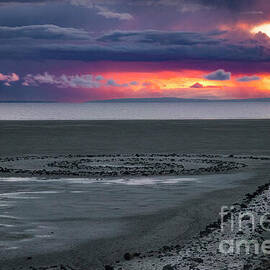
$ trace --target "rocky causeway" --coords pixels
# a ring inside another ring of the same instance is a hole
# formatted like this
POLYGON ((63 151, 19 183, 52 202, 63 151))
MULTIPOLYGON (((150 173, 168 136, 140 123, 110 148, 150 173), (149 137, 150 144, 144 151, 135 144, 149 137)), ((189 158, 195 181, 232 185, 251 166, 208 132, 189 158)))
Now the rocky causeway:
MULTIPOLYGON (((0 175, 42 176, 48 176, 67 177, 71 176, 82 177, 105 177, 128 176, 143 176, 174 175, 190 175, 212 173, 218 173, 225 172, 242 168, 248 165, 240 161, 256 158, 251 156, 241 157, 235 157, 231 155, 185 154, 168 153, 166 154, 153 153, 151 154, 122 154, 100 155, 70 155, 48 156, 32 156, 10 157, 4 157, 0 158, 0 175)), ((259 159, 268 159, 266 156, 259 159)))

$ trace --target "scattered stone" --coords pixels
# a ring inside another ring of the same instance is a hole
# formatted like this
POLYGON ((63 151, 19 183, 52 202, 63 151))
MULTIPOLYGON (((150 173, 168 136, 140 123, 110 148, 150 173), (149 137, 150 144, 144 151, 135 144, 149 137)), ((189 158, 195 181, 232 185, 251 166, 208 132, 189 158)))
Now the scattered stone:
POLYGON ((132 259, 132 257, 130 253, 125 253, 124 255, 124 259, 128 261, 132 259))
POLYGON ((114 270, 114 266, 113 268, 111 265, 105 265, 105 270, 114 270))
POLYGON ((166 265, 161 269, 164 270, 174 270, 177 269, 169 264, 167 265, 166 265))
POLYGON ((197 263, 203 263, 203 259, 199 258, 192 258, 192 262, 193 261, 197 263))

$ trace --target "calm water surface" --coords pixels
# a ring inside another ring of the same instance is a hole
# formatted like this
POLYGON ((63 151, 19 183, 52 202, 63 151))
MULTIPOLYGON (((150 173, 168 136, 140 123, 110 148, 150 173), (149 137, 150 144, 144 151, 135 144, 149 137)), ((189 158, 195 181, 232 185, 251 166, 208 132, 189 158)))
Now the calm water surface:
POLYGON ((198 103, 194 102, 192 103, 99 103, 79 104, 57 103, 43 104, 34 103, 12 104, 8 103, 0 104, 0 120, 122 120, 145 119, 270 119, 270 103, 256 102, 212 102, 198 103))

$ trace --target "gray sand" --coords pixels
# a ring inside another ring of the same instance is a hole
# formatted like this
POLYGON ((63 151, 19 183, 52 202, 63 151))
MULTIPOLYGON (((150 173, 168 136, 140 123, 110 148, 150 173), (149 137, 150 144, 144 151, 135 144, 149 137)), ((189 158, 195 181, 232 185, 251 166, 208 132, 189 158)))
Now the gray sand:
MULTIPOLYGON (((270 121, 262 120, 235 120, 209 121, 89 121, 73 122, 69 121, 53 122, 16 122, 8 121, 0 122, 0 154, 3 158, 8 156, 12 157, 32 155, 47 156, 121 153, 206 153, 230 155, 230 154, 269 155, 270 143, 268 137, 270 129, 270 121)), ((150 203, 148 208, 141 213, 134 210, 129 216, 116 217, 103 223, 110 224, 110 228, 104 227, 105 232, 102 238, 98 237, 94 239, 86 236, 88 232, 79 221, 75 226, 82 231, 81 235, 86 235, 84 241, 71 241, 67 243, 65 249, 49 250, 46 245, 34 251, 30 245, 22 253, 15 250, 8 252, 3 250, 0 256, 1 269, 27 269, 31 266, 36 267, 58 265, 68 265, 75 269, 103 269, 104 264, 109 264, 122 259, 125 252, 139 252, 158 249, 163 245, 183 243, 204 228, 208 223, 217 219, 221 204, 229 205, 240 200, 248 192, 253 192, 257 186, 269 181, 269 160, 238 159, 233 157, 236 162, 243 162, 249 166, 232 172, 228 172, 231 176, 230 181, 219 182, 220 174, 215 177, 216 184, 212 188, 207 185, 205 189, 201 187, 195 192, 196 185, 191 185, 193 196, 181 196, 182 187, 174 183, 173 190, 179 191, 179 197, 168 194, 168 201, 160 207, 157 200, 162 197, 162 190, 144 187, 154 199, 155 203, 150 203), (124 228, 118 226, 119 222, 125 224, 124 228)), ((141 194, 142 190, 135 186, 134 193, 141 194)), ((69 226, 74 227, 69 224, 63 228, 68 230, 69 226)), ((114 200, 108 196, 107 200, 114 200)))

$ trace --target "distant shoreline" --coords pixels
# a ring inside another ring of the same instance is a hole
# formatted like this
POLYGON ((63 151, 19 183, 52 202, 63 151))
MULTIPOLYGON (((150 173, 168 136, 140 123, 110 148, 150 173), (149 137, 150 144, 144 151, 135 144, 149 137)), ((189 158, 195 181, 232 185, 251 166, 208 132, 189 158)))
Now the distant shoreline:
POLYGON ((165 97, 161 98, 133 98, 117 99, 99 100, 89 101, 85 103, 170 103, 170 102, 174 103, 181 102, 185 103, 196 102, 270 102, 270 98, 264 98, 244 99, 224 99, 220 100, 202 99, 191 99, 177 98, 171 97, 173 98, 168 97, 165 97))
POLYGON ((30 101, 26 100, 22 101, 14 101, 12 100, 0 101, 0 104, 9 103, 16 104, 16 103, 20 104, 29 103, 45 103, 43 104, 50 103, 68 103, 66 104, 73 103, 85 104, 90 103, 191 103, 195 102, 204 103, 211 102, 209 103, 220 102, 231 102, 235 103, 239 102, 270 102, 270 98, 261 98, 239 99, 224 99, 216 100, 218 99, 213 100, 209 99, 187 99, 183 98, 167 97, 163 97, 161 98, 133 98, 113 99, 97 100, 93 100, 82 102, 76 102, 54 101, 30 101))

